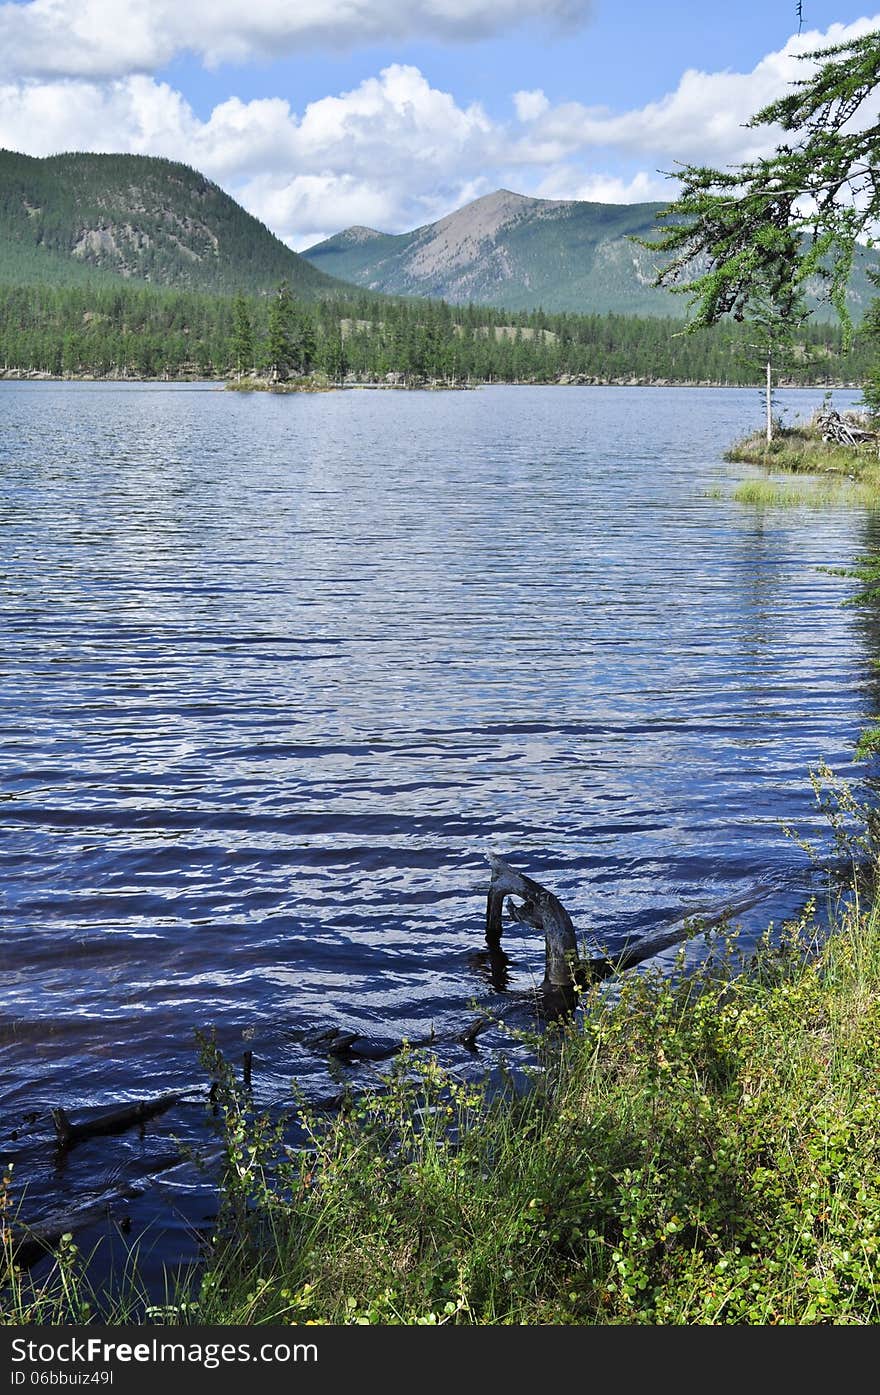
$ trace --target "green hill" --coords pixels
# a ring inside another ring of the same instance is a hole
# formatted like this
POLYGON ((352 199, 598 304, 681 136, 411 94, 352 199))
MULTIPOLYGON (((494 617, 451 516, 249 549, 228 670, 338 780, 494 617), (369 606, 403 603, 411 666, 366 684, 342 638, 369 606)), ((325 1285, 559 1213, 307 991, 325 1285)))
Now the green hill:
MULTIPOLYGON (((473 302, 514 310, 683 317, 687 311, 686 297, 654 287, 655 255, 630 239, 654 235, 663 203, 612 205, 572 200, 540 200, 500 189, 433 223, 404 234, 386 234, 364 227, 352 227, 308 249, 303 255, 318 269, 375 292, 427 296, 458 304, 473 302)), ((877 255, 860 250, 851 284, 850 297, 853 320, 859 320, 877 291, 867 279, 866 267, 877 264, 877 255)), ((817 307, 818 318, 832 318, 833 312, 825 306, 817 307)))
POLYGON ((311 299, 334 294, 343 289, 289 248, 215 184, 185 164, 144 156, 69 153, 40 159, 0 149, 0 283, 70 286, 117 282, 119 277, 155 285, 225 294, 237 291, 256 292, 273 288, 285 277, 298 299, 311 299))

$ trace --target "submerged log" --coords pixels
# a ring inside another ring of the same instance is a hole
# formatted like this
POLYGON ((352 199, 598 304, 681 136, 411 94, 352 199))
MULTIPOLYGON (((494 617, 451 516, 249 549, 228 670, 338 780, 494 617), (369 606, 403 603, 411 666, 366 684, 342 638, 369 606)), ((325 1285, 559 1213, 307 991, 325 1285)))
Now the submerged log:
POLYGON ((345 1031, 337 1027, 306 1035, 304 1039, 307 1046, 335 1060, 350 1064, 358 1062, 378 1062, 390 1059, 407 1049, 416 1050, 434 1045, 437 1039, 433 1031, 427 1037, 413 1040, 405 1039, 383 1042, 366 1038, 361 1033, 345 1031))
POLYGON ((502 909, 504 905, 512 919, 542 931, 545 937, 545 975, 540 989, 548 1003, 564 1008, 574 1004, 577 989, 633 967, 713 926, 721 923, 733 913, 754 904, 761 896, 747 898, 738 904, 700 916, 691 916, 668 927, 662 928, 640 940, 626 943, 615 956, 606 955, 584 958, 579 953, 576 932, 571 917, 557 897, 540 883, 518 872, 502 858, 490 853, 489 860, 492 870, 487 905, 486 937, 490 954, 499 955, 502 929, 502 909), (517 897, 521 905, 509 898, 517 897))
POLYGON ((492 1019, 485 1017, 479 1017, 473 1023, 458 1035, 457 1041, 469 1051, 476 1054, 478 1037, 492 1025, 492 1019))
POLYGON ((511 918, 542 931, 545 938, 545 972, 542 989, 550 992, 573 989, 582 974, 575 929, 571 917, 557 897, 541 884, 520 873, 498 856, 490 853, 489 860, 492 870, 487 903, 486 939, 492 948, 499 947, 502 928, 502 909, 506 898, 517 897, 522 905, 507 898, 506 907, 511 918))
POLYGON ((112 1205, 137 1195, 137 1188, 133 1186, 111 1189, 89 1202, 56 1216, 51 1217, 37 1226, 21 1225, 10 1227, 10 1238, 12 1261, 19 1269, 29 1269, 40 1260, 51 1254, 64 1236, 105 1220, 110 1216, 112 1205))
POLYGON ((54 1108, 51 1112, 56 1134, 57 1147, 67 1149, 82 1141, 94 1137, 122 1132, 157 1116, 179 1102, 182 1097, 178 1094, 168 1094, 152 1100, 142 1100, 134 1103, 102 1110, 87 1119, 73 1122, 63 1108, 54 1108))
MULTIPOLYGON (((155 1160, 148 1174, 130 1182, 117 1184, 96 1192, 73 1207, 32 1224, 15 1218, 7 1228, 13 1265, 26 1270, 53 1253, 63 1237, 89 1227, 114 1220, 114 1210, 119 1204, 145 1194, 153 1183, 182 1165, 189 1167, 192 1163, 176 1153, 155 1160)), ((131 1231, 131 1217, 122 1216, 116 1223, 121 1231, 131 1231)))

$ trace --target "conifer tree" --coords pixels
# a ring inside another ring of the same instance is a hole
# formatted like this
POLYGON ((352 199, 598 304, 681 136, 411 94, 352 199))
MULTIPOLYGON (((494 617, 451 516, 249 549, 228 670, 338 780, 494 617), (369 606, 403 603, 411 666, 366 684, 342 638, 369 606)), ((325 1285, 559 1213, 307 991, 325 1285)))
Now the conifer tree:
POLYGON ((293 318, 292 339, 294 361, 301 374, 308 375, 314 367, 317 349, 317 341, 314 323, 308 310, 298 307, 293 318))
POLYGON ((272 381, 283 381, 289 374, 294 356, 294 349, 292 340, 293 324, 293 301, 287 281, 283 280, 279 286, 269 312, 266 348, 266 358, 269 375, 272 381))
POLYGON ((848 342, 853 332, 845 296, 858 240, 869 237, 880 219, 880 131, 874 110, 880 77, 880 30, 802 56, 815 70, 794 84, 791 93, 758 111, 748 126, 781 127, 787 138, 770 153, 725 170, 687 164, 678 175, 683 190, 661 215, 665 225, 658 238, 643 243, 670 256, 654 283, 691 295, 690 330, 712 324, 727 312, 741 320, 756 297, 770 297, 780 305, 803 290, 808 279, 817 277, 837 311, 848 342))
POLYGON ((252 322, 246 299, 240 291, 235 298, 233 309, 233 330, 231 344, 231 354, 239 382, 245 372, 253 368, 254 356, 254 338, 252 322))

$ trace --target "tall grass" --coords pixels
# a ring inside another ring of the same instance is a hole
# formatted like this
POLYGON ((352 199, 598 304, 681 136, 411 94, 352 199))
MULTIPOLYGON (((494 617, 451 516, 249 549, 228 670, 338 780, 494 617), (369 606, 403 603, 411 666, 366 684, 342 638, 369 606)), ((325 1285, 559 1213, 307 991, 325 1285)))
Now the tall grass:
POLYGON ((725 453, 725 460, 763 466, 781 472, 817 474, 861 479, 876 484, 880 479, 880 460, 876 443, 863 443, 857 446, 845 446, 823 441, 817 428, 809 424, 803 426, 779 428, 769 444, 763 432, 756 432, 731 446, 725 453))
POLYGON ((768 472, 770 477, 745 481, 735 488, 731 496, 735 502, 755 506, 822 509, 843 506, 871 509, 880 508, 880 456, 876 442, 864 442, 856 446, 843 446, 824 441, 816 424, 812 422, 802 426, 779 427, 771 442, 767 442, 763 432, 756 432, 729 448, 724 458, 729 461, 759 466, 768 472), (793 484, 773 477, 780 474, 816 477, 793 484))
POLYGON ((748 505, 765 507, 823 509, 838 507, 880 508, 880 477, 874 482, 836 477, 830 480, 792 484, 774 479, 754 479, 743 482, 732 491, 731 498, 736 502, 748 505))

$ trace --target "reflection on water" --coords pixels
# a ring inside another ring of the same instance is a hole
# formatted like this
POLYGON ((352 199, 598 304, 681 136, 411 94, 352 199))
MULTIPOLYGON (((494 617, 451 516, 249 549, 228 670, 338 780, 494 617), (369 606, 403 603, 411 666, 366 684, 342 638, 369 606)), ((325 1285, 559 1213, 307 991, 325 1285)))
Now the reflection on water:
MULTIPOLYGON (((509 930, 502 961, 481 953, 488 850, 498 851, 556 891, 584 935, 609 951, 683 916, 737 902, 746 937, 796 910, 807 883, 802 853, 780 833, 780 817, 808 830, 816 821, 807 772, 821 757, 846 774, 854 739, 874 696, 864 621, 840 606, 850 584, 818 569, 850 560, 864 545, 864 517, 853 512, 754 511, 707 494, 741 471, 722 462, 723 447, 758 421, 758 395, 747 390, 491 388, 471 393, 344 393, 271 398, 167 386, 1 385, 0 476, 4 986, 0 1023, 5 1121, 39 1183, 37 1209, 80 1192, 98 1154, 53 1172, 46 1162, 46 1111, 60 1103, 70 1110, 199 1084, 193 1030, 213 1026, 233 1059, 252 1049, 255 1088, 265 1100, 287 1099, 293 1078, 315 1099, 339 1087, 309 1035, 334 1027, 370 1040, 454 1039, 477 1007, 494 1009, 542 978, 543 944, 521 926, 509 930)), ((167 1126, 102 1144, 103 1172, 140 1176, 168 1151, 168 1134, 198 1133, 201 1106, 181 1104, 167 1126)), ((822 393, 788 392, 784 402, 807 415, 822 393)))

